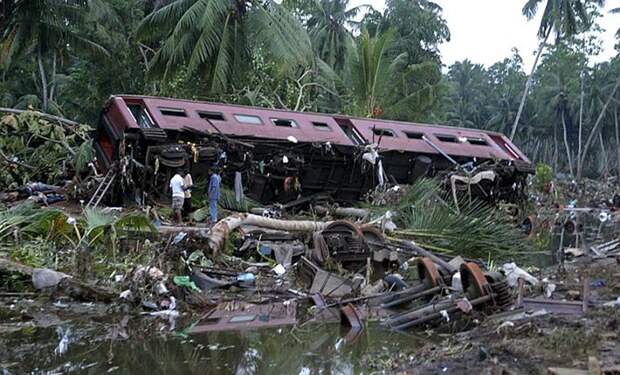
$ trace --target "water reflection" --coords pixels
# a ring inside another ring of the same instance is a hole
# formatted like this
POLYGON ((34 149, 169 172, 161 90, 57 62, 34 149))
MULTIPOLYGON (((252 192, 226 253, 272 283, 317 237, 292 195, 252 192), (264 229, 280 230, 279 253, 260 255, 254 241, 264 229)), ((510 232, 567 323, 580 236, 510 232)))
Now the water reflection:
POLYGON ((304 375, 327 374, 362 374, 370 372, 365 368, 364 356, 372 357, 372 353, 389 350, 396 353, 404 349, 411 350, 424 343, 415 337, 388 331, 376 325, 371 325, 352 343, 348 343, 344 338, 348 331, 336 324, 312 326, 305 330, 286 328, 239 332, 215 332, 187 338, 167 336, 141 336, 136 332, 131 333, 130 339, 121 341, 93 338, 90 333, 82 331, 83 337, 70 345, 66 354, 60 357, 52 355, 59 339, 52 328, 45 334, 29 338, 41 349, 30 352, 20 365, 18 373, 27 372, 40 374, 63 373, 96 374, 104 373, 149 375, 164 374, 238 375, 255 374, 297 374, 304 375))

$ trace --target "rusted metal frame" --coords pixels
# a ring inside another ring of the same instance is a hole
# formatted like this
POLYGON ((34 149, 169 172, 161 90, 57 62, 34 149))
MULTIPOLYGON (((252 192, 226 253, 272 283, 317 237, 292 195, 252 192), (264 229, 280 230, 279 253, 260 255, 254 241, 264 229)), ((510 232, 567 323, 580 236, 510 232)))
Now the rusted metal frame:
POLYGON ((442 291, 444 289, 443 285, 429 289, 425 290, 409 295, 403 297, 396 300, 384 303, 380 306, 384 308, 388 308, 400 305, 406 302, 410 302, 427 296, 436 294, 442 291))
MULTIPOLYGON (((424 316, 416 318, 413 320, 391 327, 398 330, 405 329, 431 321, 442 317, 441 310, 424 316)), ((471 301, 469 301, 472 306, 476 306, 493 300, 491 295, 487 295, 475 299, 471 301)), ((448 314, 456 312, 460 309, 456 304, 451 304, 446 306, 445 310, 448 314)))
MULTIPOLYGON (((334 288, 327 293, 326 292, 325 296, 329 296, 332 293, 337 290, 342 286, 349 280, 345 278, 343 278, 342 282, 339 284, 334 288)), ((361 273, 367 266, 365 264, 361 269, 354 273, 355 274, 361 273)), ((323 287, 325 287, 325 283, 321 289, 321 291, 323 287)), ((330 273, 329 273, 330 275, 332 274, 330 273)), ((327 280, 329 277, 326 279, 327 280)))
POLYGON ((346 321, 352 329, 357 330, 361 330, 363 327, 363 322, 362 317, 358 310, 350 303, 340 308, 340 310, 343 315, 346 319, 346 321))
POLYGON ((442 310, 446 307, 453 305, 455 302, 447 298, 437 300, 414 308, 410 310, 389 316, 385 324, 394 325, 391 323, 396 323, 410 320, 410 319, 418 317, 421 314, 428 312, 436 312, 442 310))

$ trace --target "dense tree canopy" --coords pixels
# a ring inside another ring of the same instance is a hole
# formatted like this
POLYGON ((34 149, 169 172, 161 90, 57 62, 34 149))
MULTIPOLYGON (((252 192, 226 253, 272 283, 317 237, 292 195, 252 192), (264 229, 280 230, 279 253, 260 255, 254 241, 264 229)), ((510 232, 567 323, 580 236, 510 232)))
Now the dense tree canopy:
POLYGON ((345 113, 355 115, 471 127, 515 134, 515 140, 533 160, 546 162, 564 173, 601 175, 620 170, 617 150, 620 143, 617 117, 620 112, 620 57, 596 64, 592 60, 600 51, 600 29, 597 25, 603 0, 523 0, 523 16, 543 15, 539 28, 540 47, 535 70, 525 73, 520 51, 514 50, 511 56, 488 67, 466 60, 443 66, 439 46, 450 39, 450 31, 439 6, 431 0, 388 0, 382 13, 367 6, 352 8, 348 0, 262 0, 240 1, 218 0, 67 0, 15 1, 0 2, 0 106, 39 109, 94 125, 101 107, 110 95, 124 93, 172 96, 307 111, 345 113))

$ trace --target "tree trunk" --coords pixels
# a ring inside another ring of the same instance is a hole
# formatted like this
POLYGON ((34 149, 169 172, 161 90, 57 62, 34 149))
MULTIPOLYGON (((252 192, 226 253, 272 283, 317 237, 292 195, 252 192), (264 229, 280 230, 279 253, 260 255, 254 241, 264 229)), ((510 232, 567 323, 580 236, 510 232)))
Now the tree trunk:
POLYGON ((47 79, 43 62, 42 53, 39 47, 37 54, 37 60, 40 77, 41 81, 42 111, 47 113, 48 105, 48 88, 47 79))
POLYGON ((608 158, 605 147, 603 139, 602 133, 599 133, 599 140, 603 157, 603 167, 602 174, 604 178, 608 177, 609 170, 608 165, 608 158))
POLYGON ((221 220, 212 227, 208 234, 207 241, 209 249, 216 254, 220 253, 224 248, 225 243, 230 233, 237 228, 243 225, 250 225, 260 227, 286 231, 303 232, 312 232, 322 230, 332 222, 297 221, 291 220, 281 220, 268 218, 252 214, 236 214, 227 217, 221 220))
POLYGON ((566 127, 565 113, 564 109, 562 109, 562 113, 561 118, 562 116, 563 133, 564 143, 565 145, 567 158, 569 169, 571 176, 575 176, 574 175, 572 160, 570 149, 568 141, 567 126, 566 127))
POLYGON ((579 161, 578 162, 578 174, 577 179, 580 180, 582 175, 583 169, 583 165, 587 156, 589 149, 594 137, 595 136, 607 110, 607 109, 620 85, 620 77, 618 77, 615 85, 598 118, 589 135, 583 148, 583 152, 579 161))
POLYGON ((54 99, 56 89, 57 85, 56 79, 57 63, 57 58, 56 51, 54 51, 52 63, 52 79, 50 91, 49 96, 49 101, 53 101, 54 99))
POLYGON ((558 169, 558 154, 559 152, 557 132, 557 125, 554 125, 554 145, 553 164, 553 168, 555 173, 557 173, 558 169))
POLYGON ((616 143, 616 147, 617 161, 616 159, 617 167, 617 180, 620 181, 620 133, 618 117, 618 112, 617 107, 614 113, 615 131, 616 143))
MULTIPOLYGON (((583 121, 583 117, 584 95, 584 72, 582 69, 581 76, 581 82, 580 103, 579 120, 578 139, 577 168, 579 169, 579 160, 581 159, 582 149, 582 141, 583 121)), ((579 170, 578 170, 577 173, 579 176, 580 174, 579 170)))
POLYGON ((520 104, 512 129, 510 136, 510 139, 513 140, 516 134, 518 124, 524 108, 527 96, 531 87, 533 80, 533 75, 537 66, 539 60, 541 56, 547 41, 551 33, 551 29, 550 28, 540 45, 533 64, 530 74, 527 79, 526 84, 521 100, 520 104))

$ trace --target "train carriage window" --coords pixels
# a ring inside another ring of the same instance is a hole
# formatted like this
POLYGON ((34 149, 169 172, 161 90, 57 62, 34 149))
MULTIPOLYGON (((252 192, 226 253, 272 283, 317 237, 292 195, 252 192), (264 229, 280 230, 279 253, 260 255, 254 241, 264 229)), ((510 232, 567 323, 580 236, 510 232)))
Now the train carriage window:
POLYGON ((197 111, 198 115, 203 119, 214 121, 225 121, 225 117, 224 117, 223 113, 219 112, 205 111, 197 111))
POLYGON ((372 130, 373 132, 376 136, 391 137, 396 137, 396 135, 393 130, 389 129, 375 128, 373 126, 372 130))
POLYGON ((140 128, 151 128, 155 126, 150 116, 144 107, 138 104, 129 104, 128 107, 134 119, 140 128))
POLYGON ((423 133, 416 132, 404 131, 404 132, 408 139, 413 139, 422 140, 424 135, 423 133))
POLYGON ((252 115, 234 114, 235 119, 240 123, 258 125, 262 125, 263 123, 260 117, 252 115))
POLYGON ((457 137, 452 135, 438 134, 434 134, 437 139, 443 142, 452 143, 458 143, 458 141, 457 137))
POLYGON ((467 138, 467 141, 471 144, 473 145, 486 146, 488 145, 488 142, 485 140, 481 138, 467 138))
POLYGON ((297 128, 298 127, 295 121, 294 120, 286 119, 271 119, 274 125, 281 127, 297 128))
POLYGON ((331 131, 331 130, 330 126, 326 123, 320 122, 312 122, 314 129, 320 131, 331 131))
POLYGON ((172 108, 167 108, 159 107, 158 109, 160 110, 161 114, 166 116, 181 117, 187 117, 187 115, 184 109, 172 108))

